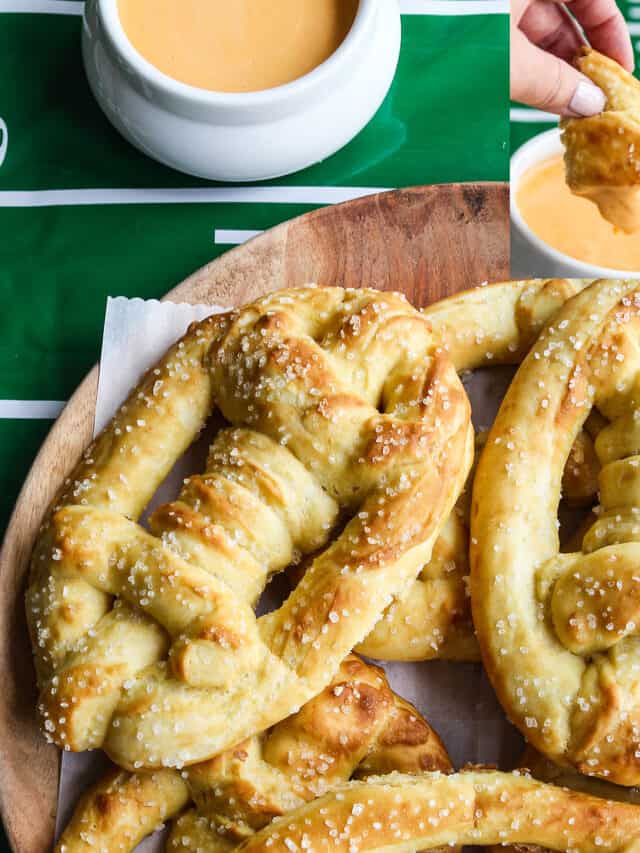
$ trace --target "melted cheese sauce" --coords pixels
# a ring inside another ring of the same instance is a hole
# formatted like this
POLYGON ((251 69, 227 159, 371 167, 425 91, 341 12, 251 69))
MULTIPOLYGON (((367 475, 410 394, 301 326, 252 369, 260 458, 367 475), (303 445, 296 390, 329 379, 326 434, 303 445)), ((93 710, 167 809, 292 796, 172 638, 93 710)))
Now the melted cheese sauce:
POLYGON ((117 0, 122 25, 131 43, 144 58, 170 77, 193 86, 221 92, 247 92, 263 90, 291 82, 312 70, 328 58, 340 45, 349 31, 357 12, 358 0, 117 0))
POLYGON ((516 195, 517 205, 524 219, 536 235, 550 246, 580 261, 621 270, 640 271, 640 232, 625 233, 602 218, 597 206, 591 201, 573 194, 566 183, 563 157, 558 156, 533 167, 522 177, 516 195))
POLYGON ((601 186, 599 187, 586 187, 580 191, 574 190, 577 194, 589 199, 598 207, 602 216, 615 226, 628 233, 640 231, 640 187, 613 186, 609 187, 601 186))

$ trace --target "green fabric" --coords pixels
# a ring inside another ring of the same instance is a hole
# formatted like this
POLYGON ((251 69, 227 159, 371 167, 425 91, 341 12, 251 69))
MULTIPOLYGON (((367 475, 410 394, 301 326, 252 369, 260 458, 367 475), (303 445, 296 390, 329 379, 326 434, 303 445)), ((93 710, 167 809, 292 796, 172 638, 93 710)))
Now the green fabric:
POLYGON ((0 464, 4 473, 3 488, 0 494, 0 512, 3 518, 8 518, 16 498, 28 473, 34 458, 46 436, 52 423, 45 420, 20 420, 0 419, 0 464))
MULTIPOLYGON (((511 146, 511 151, 514 152, 529 139, 545 131, 557 126, 557 121, 542 122, 524 121, 512 121, 510 134, 511 146)), ((636 59, 636 76, 640 77, 640 3, 627 0, 617 0, 618 5, 629 22, 637 27, 639 32, 632 35, 636 59)), ((512 107, 523 109, 521 104, 512 103, 512 107)))
MULTIPOLYGON (((30 207, 6 207, 0 202, 0 400, 66 400, 98 357, 107 295, 158 297, 195 269, 229 248, 213 242, 214 229, 264 229, 310 210, 311 204, 156 204, 30 207)), ((508 175, 508 19, 502 15, 404 16, 400 64, 392 89, 374 119, 354 141, 327 161, 270 185, 387 187, 466 180, 506 180, 508 175)), ((92 188, 172 188, 216 186, 167 169, 136 152, 111 128, 90 95, 81 64, 78 15, 0 13, 0 117, 8 128, 8 149, 0 171, 0 192, 92 188)), ((5 474, 0 524, 4 529, 17 493, 51 422, 0 419, 1 464, 5 474)))
MULTIPOLYGON (((397 75, 389 95, 373 121, 351 144, 324 162, 289 177, 271 181, 266 184, 396 186, 449 180, 506 179, 505 144, 507 126, 504 105, 508 88, 506 15, 441 17, 403 16, 402 51, 397 75)), ((0 19, 0 114, 10 128, 10 145, 0 176, 0 189, 31 189, 85 187, 179 187, 211 184, 168 169, 132 149, 107 122, 90 95, 81 64, 79 41, 80 20, 76 16, 3 14, 0 19)))
MULTIPOLYGON (((310 209, 307 205, 212 204, 148 205, 52 207, 0 207, 0 232, 8 237, 0 242, 0 294, 13 309, 3 317, 0 338, 0 398, 66 399, 98 354, 105 298, 109 294, 157 297, 196 268, 228 248, 213 244, 214 228, 264 229, 310 209)), ((503 14, 453 18, 413 16, 403 17, 403 47, 397 77, 387 99, 372 122, 350 145, 324 162, 288 178, 268 183, 281 185, 389 187, 457 180, 502 180, 507 178, 507 19, 503 14)), ((134 150, 111 128, 90 96, 79 57, 79 19, 73 16, 0 14, 0 115, 10 129, 6 160, 0 169, 0 191, 108 187, 178 187, 215 185, 168 170, 134 150)))

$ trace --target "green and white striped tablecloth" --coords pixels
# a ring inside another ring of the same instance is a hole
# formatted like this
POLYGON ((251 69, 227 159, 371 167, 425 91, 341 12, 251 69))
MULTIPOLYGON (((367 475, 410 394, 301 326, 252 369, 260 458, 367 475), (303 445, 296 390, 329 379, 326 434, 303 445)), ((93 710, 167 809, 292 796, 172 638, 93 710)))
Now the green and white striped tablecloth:
MULTIPOLYGON (((530 138, 544 131, 557 126, 558 119, 551 114, 529 108, 517 103, 512 103, 510 112, 511 126, 511 149, 513 153, 530 138)), ((636 76, 640 76, 640 0, 616 0, 626 18, 634 46, 636 59, 636 76)))
POLYGON ((506 180, 508 175, 508 0, 402 0, 403 41, 398 73, 390 93, 374 119, 350 145, 326 161, 293 176, 254 186, 232 186, 192 179, 152 162, 129 146, 108 124, 89 94, 81 62, 79 34, 83 3, 70 0, 0 0, 0 466, 4 480, 0 493, 0 524, 4 529, 22 481, 57 412, 98 357, 106 295, 158 297, 195 269, 251 234, 316 207, 382 188, 459 180, 506 180))

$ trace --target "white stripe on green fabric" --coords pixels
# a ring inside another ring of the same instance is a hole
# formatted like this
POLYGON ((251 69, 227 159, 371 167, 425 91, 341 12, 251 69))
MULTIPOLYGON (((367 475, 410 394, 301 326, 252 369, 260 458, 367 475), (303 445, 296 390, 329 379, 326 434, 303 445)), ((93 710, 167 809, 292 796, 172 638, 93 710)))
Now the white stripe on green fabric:
POLYGON ((559 118, 556 114, 528 108, 511 107, 510 112, 510 120, 514 122, 524 122, 539 123, 558 122, 559 118))
POLYGON ((0 12, 17 13, 33 13, 67 15, 83 15, 84 3, 79 0, 0 0, 0 12))
MULTIPOLYGON (((0 190, 0 208, 30 208, 93 205, 247 203, 299 204, 320 205, 336 203, 383 191, 387 187, 301 186, 258 186, 185 187, 181 188, 91 188, 24 191, 0 190)), ((508 0, 398 0, 403 15, 416 16, 462 16, 508 14, 508 0)), ((79 0, 0 0, 0 13, 28 13, 67 16, 82 16, 85 4, 79 0)), ((0 400, 0 419, 54 420, 65 405, 63 401, 49 400, 0 400)), ((214 229, 214 241, 221 245, 238 245, 262 232, 257 230, 241 229, 214 229)), ((7 133, 0 131, 0 142, 6 145, 7 133)))
POLYGON ((628 29, 631 36, 640 36, 640 23, 628 22, 628 29))
POLYGON ((66 403, 62 401, 38 400, 0 400, 0 419, 56 419, 66 403))
POLYGON ((242 244, 264 232, 260 230, 234 229, 214 229, 214 243, 221 245, 237 245, 242 244))
POLYGON ((400 10, 403 15, 436 15, 449 16, 495 14, 509 14, 509 0, 400 0, 400 10))
POLYGON ((0 191, 0 207, 38 207, 132 204, 275 203, 325 205, 341 202, 389 190, 382 187, 313 186, 221 186, 217 187, 155 188, 138 188, 71 189, 24 191, 0 191))
MULTIPOLYGON (((401 13, 407 15, 441 15, 448 16, 494 14, 508 14, 509 8, 508 0, 400 0, 401 13)), ((0 0, 0 12, 58 14, 65 15, 82 15, 85 3, 80 0, 0 0)))

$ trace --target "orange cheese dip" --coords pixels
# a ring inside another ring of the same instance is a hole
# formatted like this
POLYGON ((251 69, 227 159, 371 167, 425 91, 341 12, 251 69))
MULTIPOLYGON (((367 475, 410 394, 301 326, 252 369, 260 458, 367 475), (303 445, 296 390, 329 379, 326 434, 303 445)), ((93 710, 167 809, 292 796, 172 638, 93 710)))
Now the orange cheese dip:
POLYGON ((550 246, 578 260, 596 265, 629 271, 640 271, 640 232, 628 234, 618 229, 603 218, 595 204, 587 199, 573 194, 566 183, 563 159, 558 156, 533 167, 526 172, 520 181, 516 195, 516 202, 522 216, 534 233, 550 246))
POLYGON ((193 86, 221 92, 249 92, 267 89, 291 82, 312 70, 328 58, 341 44, 353 23, 358 7, 358 0, 117 0, 120 20, 131 43, 144 58, 170 77, 193 86))

